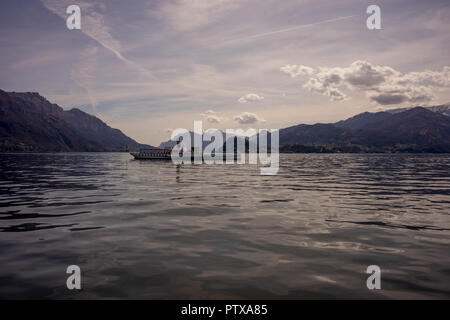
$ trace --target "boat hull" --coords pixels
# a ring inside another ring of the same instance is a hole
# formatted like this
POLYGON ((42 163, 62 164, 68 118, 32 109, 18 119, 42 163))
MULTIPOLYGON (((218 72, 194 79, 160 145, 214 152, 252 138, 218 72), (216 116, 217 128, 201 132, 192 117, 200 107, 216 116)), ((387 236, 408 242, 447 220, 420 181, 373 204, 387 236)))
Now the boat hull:
MULTIPOLYGON (((171 154, 169 153, 158 153, 136 152, 130 152, 131 155, 137 160, 171 160, 171 154)), ((208 160, 213 160, 217 158, 222 158, 225 162, 227 156, 231 158, 235 160, 240 160, 241 156, 238 154, 231 154, 231 157, 230 156, 229 154, 217 154, 216 157, 211 157, 213 158, 208 157, 208 160)), ((202 154, 197 154, 189 153, 189 155, 185 158, 189 159, 189 158, 193 161, 197 159, 200 159, 201 161, 206 160, 203 156, 202 154)))
POLYGON ((137 160, 171 160, 171 158, 170 154, 164 155, 166 154, 160 155, 156 155, 148 154, 137 152, 131 152, 130 154, 137 160))

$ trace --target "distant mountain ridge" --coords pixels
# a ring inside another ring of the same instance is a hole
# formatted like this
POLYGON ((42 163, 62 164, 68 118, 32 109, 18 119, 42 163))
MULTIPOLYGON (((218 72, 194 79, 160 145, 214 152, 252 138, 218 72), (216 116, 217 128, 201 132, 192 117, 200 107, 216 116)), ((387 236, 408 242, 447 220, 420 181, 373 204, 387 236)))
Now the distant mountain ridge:
MULTIPOLYGON (((438 106, 422 107, 424 108, 431 111, 442 114, 448 116, 450 116, 450 103, 446 103, 448 104, 436 105, 438 106)), ((404 108, 388 109, 383 112, 393 113, 392 114, 401 112, 409 110, 413 108, 414 107, 409 107, 411 108, 404 108)))
POLYGON ((391 112, 386 111, 374 113, 365 112, 344 120, 329 124, 301 125, 294 126, 280 130, 280 152, 287 152, 450 152, 450 117, 445 114, 446 109, 439 106, 430 108, 417 107, 391 112))
MULTIPOLYGON (((335 123, 302 124, 280 129, 280 152, 450 152, 450 104, 446 104, 427 108, 421 107, 395 109, 372 113, 365 112, 335 123)), ((0 152, 14 152, 105 151, 119 151, 134 150, 151 146, 138 143, 118 130, 110 127, 101 120, 76 108, 66 111, 57 105, 52 103, 37 93, 28 92, 24 93, 0 91, 0 152)), ((169 141, 160 143, 160 147, 172 147, 176 142, 169 141)), ((210 142, 203 142, 204 148, 210 142)), ((191 132, 192 142, 195 135, 191 132)))
MULTIPOLYGON (((280 152, 403 152, 450 152, 450 117, 446 115, 450 105, 442 105, 428 108, 420 107, 397 109, 372 113, 365 112, 335 123, 319 123, 311 125, 302 124, 280 129, 279 134, 280 152)), ((176 143, 170 140, 160 144, 160 147, 172 147, 176 143)), ((246 148, 248 151, 248 139, 246 139, 246 148)), ((193 141, 193 135, 191 131, 191 141, 193 141)), ((210 143, 204 142, 203 147, 210 143)), ((270 137, 267 143, 270 147, 270 137)))
POLYGON ((345 120, 338 121, 333 125, 340 128, 345 128, 354 130, 361 129, 367 126, 377 122, 382 121, 390 117, 392 114, 388 112, 379 112, 375 113, 365 112, 356 115, 345 120))
POLYGON ((78 109, 73 109, 66 111, 56 104, 52 103, 37 93, 33 92, 18 93, 14 92, 7 92, 0 90, 0 152, 26 152, 93 151, 103 152, 108 151, 123 151, 136 149, 149 146, 141 144, 128 137, 119 130, 110 127, 101 120, 78 109))

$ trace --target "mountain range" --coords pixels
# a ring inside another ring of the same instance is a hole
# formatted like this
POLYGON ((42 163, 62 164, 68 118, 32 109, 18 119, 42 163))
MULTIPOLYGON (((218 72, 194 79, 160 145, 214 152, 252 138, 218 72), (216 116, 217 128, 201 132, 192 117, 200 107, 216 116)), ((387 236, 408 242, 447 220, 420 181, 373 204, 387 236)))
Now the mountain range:
MULTIPOLYGON (((365 112, 335 123, 302 124, 280 129, 280 152, 446 152, 450 152, 450 104, 426 107, 404 108, 372 113, 365 112)), ((77 109, 66 110, 52 103, 37 93, 31 92, 20 93, 0 91, 0 152, 23 152, 96 151, 101 152, 134 150, 151 146, 139 143, 123 134, 120 130, 112 128, 98 118, 77 109)), ((160 143, 160 147, 172 147, 176 142, 168 141, 160 143)))
POLYGON ((148 146, 137 142, 124 134, 119 130, 110 127, 98 118, 75 108, 67 111, 57 105, 52 103, 37 93, 31 92, 20 93, 14 92, 7 92, 0 90, 0 152, 56 152, 87 151, 106 152, 125 151, 129 149, 137 149, 148 146))
POLYGON ((450 117, 444 114, 448 113, 449 105, 429 108, 417 107, 401 110, 392 110, 388 112, 362 113, 348 119, 334 123, 325 124, 303 125, 294 126, 280 130, 280 152, 287 152, 450 152, 450 117))
MULTIPOLYGON (((443 153, 450 152, 450 104, 437 106, 394 109, 375 113, 365 112, 344 120, 333 123, 302 124, 280 129, 279 134, 280 152, 288 153, 293 152, 394 152, 424 152, 443 153)), ((171 147, 176 143, 170 140, 161 143, 160 148, 171 147)), ((248 138, 239 137, 236 139, 246 139, 246 148, 248 151, 248 138)), ((191 131, 191 142, 194 135, 191 131)))

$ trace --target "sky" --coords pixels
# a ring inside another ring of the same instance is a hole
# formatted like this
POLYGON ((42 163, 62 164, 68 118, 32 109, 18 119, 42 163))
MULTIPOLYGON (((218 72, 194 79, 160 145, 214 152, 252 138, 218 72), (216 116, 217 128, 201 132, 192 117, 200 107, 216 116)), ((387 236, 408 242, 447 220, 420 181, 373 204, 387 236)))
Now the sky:
POLYGON ((67 110, 76 107, 94 115, 138 141, 154 145, 169 139, 173 129, 180 128, 192 129, 194 120, 203 120, 203 129, 249 128, 276 129, 302 123, 335 122, 365 111, 373 112, 398 107, 438 105, 450 102, 450 1, 390 0, 386 1, 260 0, 110 0, 96 1, 56 0, 12 1, 0 0, 0 90, 21 92, 26 91, 37 92, 67 110), (74 3, 81 8, 81 30, 68 30, 66 8, 74 3), (377 4, 381 10, 381 29, 369 30, 366 25, 367 6, 377 4))

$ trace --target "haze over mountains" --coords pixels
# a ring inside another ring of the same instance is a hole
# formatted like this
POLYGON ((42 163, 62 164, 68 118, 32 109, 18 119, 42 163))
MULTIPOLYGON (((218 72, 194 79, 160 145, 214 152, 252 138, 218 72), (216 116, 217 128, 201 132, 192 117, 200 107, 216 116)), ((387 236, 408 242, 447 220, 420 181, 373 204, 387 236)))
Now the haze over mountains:
MULTIPOLYGON (((280 129, 280 152, 450 152, 450 104, 425 108, 421 107, 405 108, 373 113, 365 112, 335 123, 307 125, 303 124, 280 129)), ((51 103, 37 93, 21 93, 0 91, 0 152, 7 152, 112 151, 134 150, 150 146, 139 143, 123 134, 120 130, 112 128, 99 119, 76 108, 66 111, 57 105, 51 103)), ((168 141, 161 143, 160 147, 174 146, 174 142, 168 141)))

